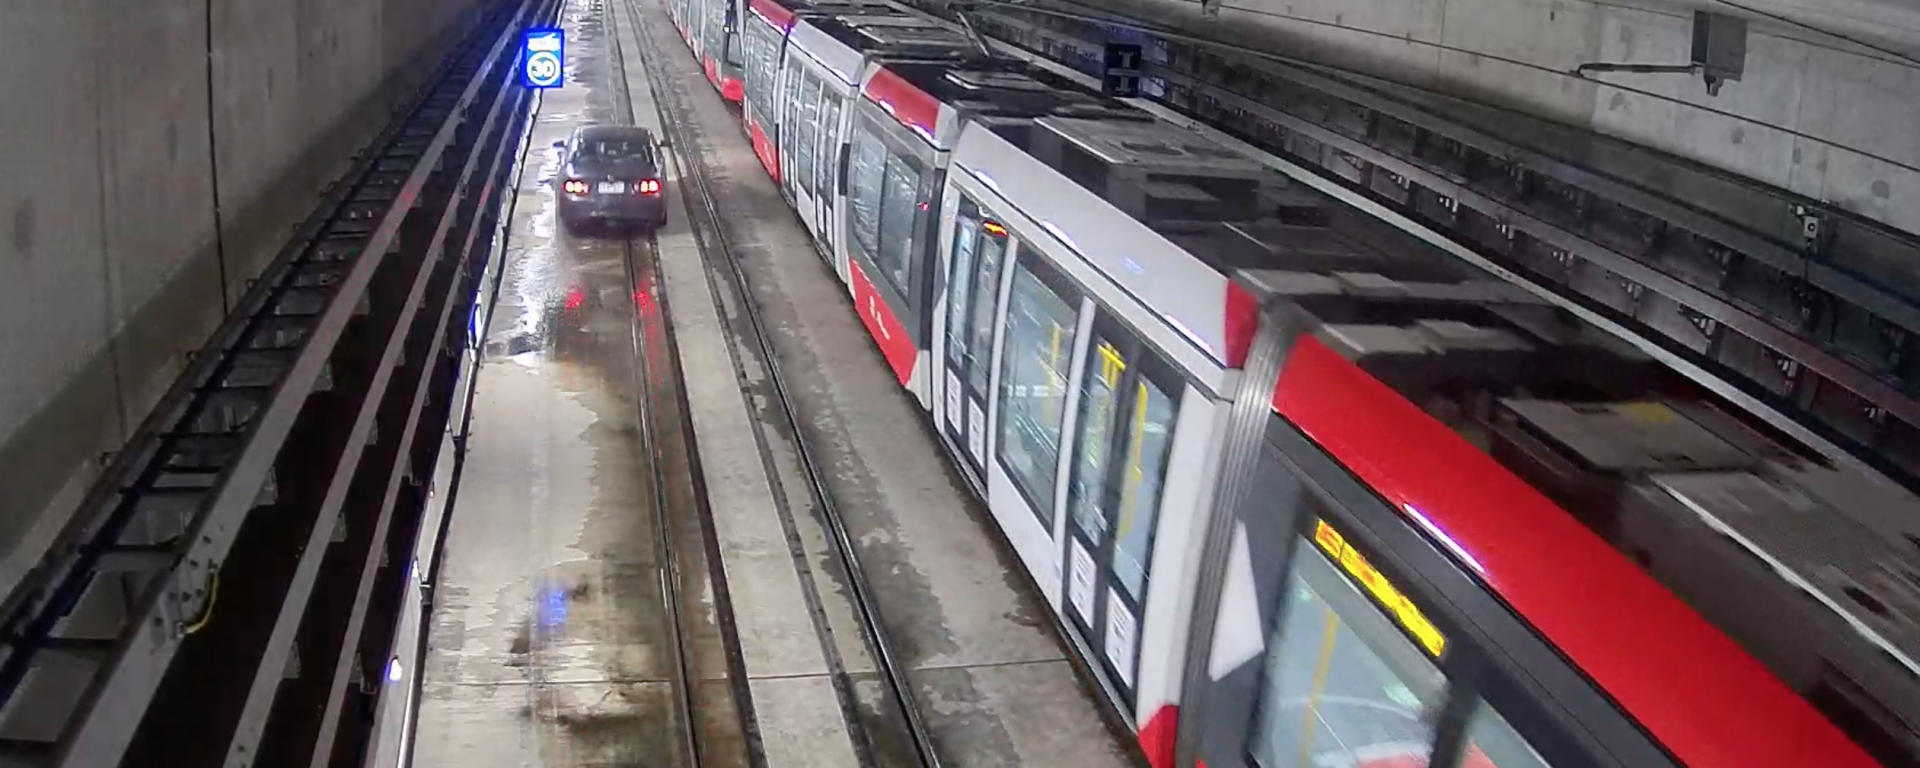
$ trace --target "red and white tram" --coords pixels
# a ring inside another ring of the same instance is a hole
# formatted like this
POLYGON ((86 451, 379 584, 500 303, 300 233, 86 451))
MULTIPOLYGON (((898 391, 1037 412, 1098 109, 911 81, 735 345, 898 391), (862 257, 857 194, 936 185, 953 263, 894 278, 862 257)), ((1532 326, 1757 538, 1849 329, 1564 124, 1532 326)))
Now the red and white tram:
POLYGON ((788 36, 797 18, 796 3, 774 0, 749 0, 749 16, 741 33, 745 47, 743 73, 743 120, 756 155, 777 184, 782 178, 775 141, 779 112, 779 89, 774 85, 780 63, 785 54, 788 36))
POLYGON ((923 17, 875 6, 818 6, 802 8, 759 0, 749 38, 747 130, 757 153, 862 309, 862 317, 900 381, 927 406, 927 336, 934 226, 946 161, 961 124, 968 120, 1018 120, 1046 114, 1092 114, 1149 119, 1136 111, 1100 98, 1055 75, 1020 62, 987 57, 962 34, 923 17), (771 37, 784 24, 788 32, 782 41, 771 37))
POLYGON ((1085 91, 1056 75, 1016 62, 975 60, 963 62, 886 61, 870 63, 862 81, 861 96, 847 127, 846 197, 840 211, 847 235, 837 248, 856 307, 899 380, 929 410, 935 397, 928 379, 936 285, 936 236, 950 157, 965 125, 1006 125, 1012 131, 1044 115, 1099 117, 1119 121, 1147 121, 1145 114, 1085 91))
POLYGON ((1128 714, 1156 767, 1430 768, 1866 766, 1915 764, 1914 713, 1920 713, 1920 573, 1898 564, 1920 536, 1920 502, 1864 470, 1832 468, 1621 340, 1499 277, 1292 182, 1237 151, 1006 62, 889 60, 845 44, 847 23, 766 13, 767 29, 788 31, 772 57, 774 134, 749 126, 758 151, 825 247, 894 373, 931 413, 933 425, 1114 704, 1128 714))
MULTIPOLYGON (((783 179, 778 128, 787 111, 833 123, 809 128, 810 145, 838 140, 843 131, 836 121, 857 89, 866 60, 884 56, 899 58, 947 58, 971 55, 973 48, 962 35, 923 17, 876 4, 812 3, 801 0, 750 0, 750 23, 745 27, 746 59, 743 75, 746 104, 744 118, 757 155, 775 179, 783 179)), ((830 162, 822 172, 834 170, 830 162)))
POLYGON ((960 61, 975 53, 964 37, 919 18, 896 13, 804 17, 793 26, 775 79, 781 113, 776 124, 777 159, 783 191, 833 262, 844 283, 848 277, 848 251, 838 236, 847 221, 847 185, 854 177, 846 164, 852 161, 848 137, 860 133, 859 87, 864 74, 886 62, 914 60, 960 61))
POLYGON ((741 32, 742 10, 745 0, 668 0, 665 4, 669 17, 700 63, 708 81, 730 102, 741 102, 743 95, 743 42, 741 32))
MULTIPOLYGON (((1913 712, 1904 637, 1856 631, 1867 611, 1808 610, 1798 590, 1843 595, 1841 575, 1813 588, 1816 561, 1753 569, 1755 525, 1729 537, 1725 521, 1770 489, 1824 472, 1657 363, 1515 286, 1304 189, 1235 152, 1168 124, 1044 117, 1019 130, 975 123, 963 127, 947 181, 933 338, 937 428, 979 485, 997 522, 1118 705, 1131 714, 1156 765, 1187 765, 1340 766, 1863 766, 1876 764, 1835 722, 1864 742, 1901 731, 1895 712, 1913 712), (1788 626, 1756 620, 1755 595, 1771 596, 1797 620, 1788 626)), ((1915 589, 1874 580, 1867 603, 1886 606, 1915 589)), ((1848 539, 1861 552, 1881 538, 1848 539)), ((1852 530, 1837 511, 1827 525, 1852 530)))

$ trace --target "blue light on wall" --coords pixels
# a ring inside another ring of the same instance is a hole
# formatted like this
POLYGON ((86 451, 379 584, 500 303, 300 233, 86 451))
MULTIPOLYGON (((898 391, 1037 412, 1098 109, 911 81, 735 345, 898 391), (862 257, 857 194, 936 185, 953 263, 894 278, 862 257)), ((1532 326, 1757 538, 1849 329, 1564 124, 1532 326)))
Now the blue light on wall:
POLYGON ((530 88, 543 89, 560 87, 564 80, 564 32, 559 28, 542 27, 529 29, 523 34, 521 56, 521 77, 523 85, 530 88))

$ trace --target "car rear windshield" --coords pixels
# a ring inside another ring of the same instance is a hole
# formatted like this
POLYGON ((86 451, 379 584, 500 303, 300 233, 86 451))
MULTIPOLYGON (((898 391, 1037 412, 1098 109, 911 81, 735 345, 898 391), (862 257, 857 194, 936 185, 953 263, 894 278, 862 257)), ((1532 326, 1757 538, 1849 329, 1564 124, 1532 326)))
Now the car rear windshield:
POLYGON ((578 155, 583 158, 588 158, 617 161, 626 160, 646 160, 651 157, 650 148, 645 140, 637 138, 604 138, 584 141, 578 155))

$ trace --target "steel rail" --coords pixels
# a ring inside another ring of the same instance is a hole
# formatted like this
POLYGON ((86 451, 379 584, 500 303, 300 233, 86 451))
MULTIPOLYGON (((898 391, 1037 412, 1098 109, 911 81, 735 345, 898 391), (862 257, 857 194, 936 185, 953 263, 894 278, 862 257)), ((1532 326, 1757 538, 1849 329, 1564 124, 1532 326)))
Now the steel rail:
MULTIPOLYGON (((680 727, 676 746, 688 768, 703 766, 703 752, 699 738, 695 687, 700 681, 695 671, 682 608, 683 580, 675 550, 676 537, 668 513, 670 502, 666 485, 670 482, 657 443, 658 426, 648 402, 655 402, 649 383, 653 370, 642 343, 642 332, 636 307, 629 324, 631 347, 634 363, 631 373, 636 391, 635 407, 642 454, 648 457, 646 461, 654 508, 655 555, 659 560, 658 584, 670 638, 668 646, 673 678, 675 716, 680 727)), ((640 271, 635 268, 636 249, 629 239, 623 246, 623 261, 630 297, 639 286, 640 271)), ((658 253, 653 237, 647 236, 648 248, 658 253)))
MULTIPOLYGON (((647 274, 638 269, 630 239, 627 266, 636 320, 644 318, 638 299, 644 294, 652 297, 652 316, 658 339, 642 339, 645 326, 636 326, 635 353, 640 376, 648 381, 673 382, 647 393, 655 407, 641 409, 651 449, 655 438, 678 443, 685 451, 678 482, 668 484, 669 463, 655 450, 656 507, 664 512, 672 508, 672 490, 684 492, 681 509, 692 516, 693 533, 700 542, 700 563, 707 581, 709 602, 724 658, 722 665, 747 768, 766 768, 767 763, 735 613, 734 593, 727 574, 718 526, 710 503, 710 490, 698 445, 670 300, 664 287, 659 231, 643 238, 654 268, 647 274), (662 403, 670 403, 673 416, 665 424, 654 415, 662 403)), ((611 76, 616 121, 640 124, 626 67, 628 40, 621 31, 630 30, 636 43, 642 36, 638 11, 627 2, 608 2, 600 21, 613 66, 611 76)), ((718 730, 725 726, 696 727, 687 729, 683 748, 694 751, 697 766, 716 754, 727 757, 724 742, 716 751, 703 748, 706 739, 724 740, 736 735, 718 730)), ((679 558, 673 556, 671 524, 661 518, 662 562, 672 569, 666 580, 677 595, 681 576, 679 558)), ((676 699, 684 718, 700 705, 698 691, 691 688, 676 699)), ((663 190, 670 213, 679 196, 677 186, 663 190)), ((674 605, 674 626, 679 628, 678 604, 674 605)))
POLYGON ((692 192, 692 231, 708 269, 725 275, 750 326, 776 400, 793 437, 794 448, 848 581, 859 623, 874 654, 877 667, 899 709, 920 765, 924 768, 939 768, 941 763, 906 671, 878 612, 878 601, 860 563, 859 556, 798 413, 798 405, 785 378, 766 323, 752 297, 750 283, 728 236, 702 153, 691 147, 684 121, 692 119, 692 112, 675 90, 658 85, 665 75, 657 61, 657 41, 649 25, 640 22, 635 0, 625 0, 645 38, 640 52, 655 102, 661 107, 661 124, 682 179, 692 192))
MULTIPOLYGON (((696 676, 680 603, 683 581, 675 546, 676 538, 668 514, 671 502, 668 495, 669 478, 656 442, 660 428, 648 403, 660 402, 651 386, 654 363, 644 348, 638 305, 633 307, 630 322, 638 431, 646 460, 653 497, 655 554, 659 562, 658 584, 668 623, 670 661, 675 677, 673 681, 675 714, 680 724, 678 746, 686 768, 699 768, 704 762, 697 717, 696 676)), ((611 62, 616 121, 633 119, 632 97, 624 66, 625 59, 614 10, 610 3, 601 16, 602 32, 611 62)), ((630 297, 637 295, 641 273, 636 267, 634 241, 629 238, 623 245, 623 261, 630 297)), ((724 577, 715 561, 708 561, 710 583, 724 585, 724 577)), ((658 233, 649 233, 643 240, 658 264, 658 233)), ((648 34, 638 28, 640 16, 628 3, 628 14, 638 36, 648 34)), ((652 74, 651 60, 644 47, 639 51, 642 65, 652 74)), ((677 353, 669 348, 668 372, 677 367, 677 353)), ((659 322, 666 323, 664 311, 659 322)))
POLYGON ((83 691, 57 727, 0 743, 0 754, 36 764, 93 766, 115 764, 131 739, 186 632, 210 607, 219 564, 255 502, 273 496, 272 467, 309 394, 326 388, 327 359, 366 296, 374 274, 398 237, 402 221, 417 202, 487 74, 507 60, 509 35, 497 35, 463 89, 449 94, 487 29, 514 28, 523 8, 484 17, 473 37, 432 79, 425 96, 375 141, 380 151, 360 159, 351 184, 337 186, 221 328, 118 457, 36 572, 8 598, 6 658, 0 664, 0 701, 9 720, 49 714, 31 698, 35 684, 83 691), (90 597, 107 590, 97 576, 110 569, 144 576, 130 620, 105 630, 68 617, 90 597), (53 667, 39 663, 57 658, 80 661, 53 667))

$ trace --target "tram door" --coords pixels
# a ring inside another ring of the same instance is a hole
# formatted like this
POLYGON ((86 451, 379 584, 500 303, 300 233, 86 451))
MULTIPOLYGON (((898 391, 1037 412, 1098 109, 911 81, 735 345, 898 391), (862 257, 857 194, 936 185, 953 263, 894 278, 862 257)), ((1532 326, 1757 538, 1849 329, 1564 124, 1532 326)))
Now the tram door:
POLYGON ((1106 669, 1127 704, 1132 705, 1140 637, 1155 525, 1183 380, 1176 371, 1104 310, 1097 312, 1083 374, 1067 500, 1065 598, 1070 624, 1106 669))
POLYGON ((842 115, 849 95, 836 88, 837 82, 823 81, 818 125, 814 131, 817 141, 814 168, 816 177, 814 201, 815 207, 813 219, 816 223, 814 231, 826 254, 834 254, 837 237, 834 209, 843 171, 841 162, 843 142, 842 115))
POLYGON ((792 68, 787 88, 790 120, 782 123, 782 153, 793 160, 788 170, 787 186, 796 210, 814 237, 824 243, 829 242, 822 234, 824 222, 821 217, 823 191, 819 183, 826 158, 821 154, 822 134, 826 133, 827 102, 833 102, 835 114, 840 110, 831 86, 826 84, 811 68, 800 66, 792 68))
POLYGON ((971 198, 959 193, 948 279, 944 348, 945 361, 941 425, 944 432, 964 456, 966 464, 984 483, 988 424, 986 416, 994 326, 998 311, 1000 275, 1011 245, 1007 230, 989 217, 971 198))

